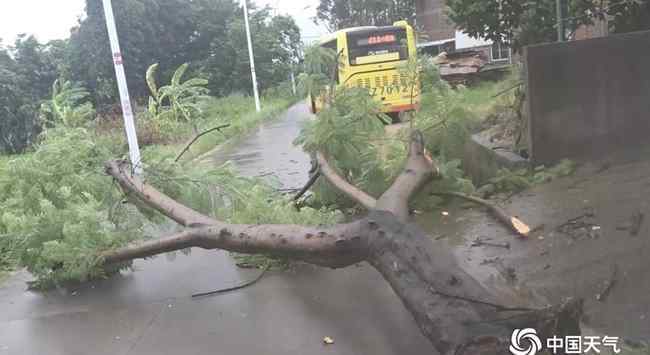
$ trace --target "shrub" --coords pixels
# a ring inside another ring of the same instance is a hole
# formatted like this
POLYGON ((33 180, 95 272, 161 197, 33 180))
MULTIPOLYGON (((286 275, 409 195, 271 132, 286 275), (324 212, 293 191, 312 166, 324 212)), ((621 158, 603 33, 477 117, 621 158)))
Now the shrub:
POLYGON ((203 113, 201 109, 201 101, 205 100, 209 92, 207 88, 208 82, 206 79, 198 78, 193 78, 183 82, 182 79, 189 66, 186 62, 176 70, 169 85, 158 87, 155 77, 158 66, 158 63, 149 67, 146 74, 146 80, 152 96, 149 97, 149 114, 163 125, 169 122, 184 122, 189 123, 196 129, 198 125, 198 121, 203 117, 203 113))
POLYGON ((103 174, 101 166, 112 154, 112 150, 97 143, 86 129, 78 128, 55 129, 47 131, 33 153, 14 157, 1 167, 0 177, 0 234, 11 252, 11 257, 24 266, 42 282, 47 283, 75 279, 81 280, 100 275, 101 271, 94 267, 97 262, 97 251, 122 245, 135 238, 134 229, 138 225, 137 220, 119 221, 112 220, 109 212, 114 201, 118 200, 119 194, 113 187, 109 178, 103 174))

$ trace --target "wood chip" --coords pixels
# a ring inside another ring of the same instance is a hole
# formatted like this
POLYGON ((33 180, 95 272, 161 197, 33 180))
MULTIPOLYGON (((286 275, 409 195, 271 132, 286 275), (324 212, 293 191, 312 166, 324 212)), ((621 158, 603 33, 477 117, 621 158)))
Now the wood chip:
POLYGON ((530 234, 531 230, 529 226, 517 218, 515 217, 511 217, 511 222, 513 226, 521 236, 527 236, 530 234))

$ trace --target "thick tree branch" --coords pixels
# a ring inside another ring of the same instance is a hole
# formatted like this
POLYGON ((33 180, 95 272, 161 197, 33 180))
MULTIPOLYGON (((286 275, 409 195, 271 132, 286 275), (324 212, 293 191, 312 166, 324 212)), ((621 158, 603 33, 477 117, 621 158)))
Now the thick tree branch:
POLYGON ((319 151, 316 156, 320 169, 321 174, 336 188, 344 194, 365 208, 369 210, 375 209, 377 202, 377 200, 363 191, 351 184, 342 177, 331 167, 324 154, 319 151))
POLYGON ((363 220, 352 223, 337 225, 329 228, 309 227, 293 225, 237 225, 218 222, 214 225, 190 229, 169 237, 144 242, 113 251, 106 252, 101 256, 105 264, 113 264, 135 259, 145 258, 164 253, 186 248, 197 247, 205 249, 220 249, 234 252, 250 254, 267 254, 288 257, 322 266, 337 268, 348 266, 364 260, 368 249, 363 220))
POLYGON ((448 245, 433 242, 428 234, 415 225, 408 223, 408 200, 438 173, 432 161, 426 155, 421 133, 414 132, 404 171, 378 201, 352 185, 334 171, 322 154, 317 154, 320 172, 337 188, 370 211, 368 216, 355 222, 328 227, 311 227, 292 225, 240 225, 230 224, 211 218, 177 202, 131 174, 126 163, 115 161, 107 163, 106 169, 125 191, 179 223, 192 228, 169 237, 150 241, 103 253, 101 257, 104 263, 113 264, 186 248, 222 249, 234 252, 282 256, 318 265, 335 268, 348 266, 366 260, 381 273, 414 317, 420 328, 441 355, 504 354, 507 350, 507 341, 514 327, 541 329, 543 335, 579 335, 580 301, 550 309, 529 311, 506 293, 502 295, 490 294, 485 287, 462 268, 448 245))
POLYGON ((114 177, 123 189, 178 223, 193 228, 170 237, 149 241, 102 254, 105 263, 110 264, 140 258, 144 258, 171 251, 193 247, 208 249, 218 249, 251 254, 271 254, 285 256, 323 266, 334 267, 342 267, 364 260, 367 253, 367 239, 364 227, 368 225, 362 221, 325 228, 290 225, 241 225, 229 224, 206 216, 174 200, 130 174, 124 162, 110 161, 106 167, 107 172, 114 177))
POLYGON ((138 178, 131 175, 125 161, 117 161, 113 160, 106 163, 105 167, 107 174, 111 175, 119 184, 123 188, 126 193, 134 195, 148 205, 181 225, 188 227, 217 224, 217 221, 194 210, 186 206, 181 204, 155 189, 138 178))
POLYGON ((402 173, 397 178, 392 185, 380 198, 377 204, 377 209, 388 211, 399 217, 403 221, 408 220, 408 202, 411 197, 432 179, 439 174, 438 170, 431 159, 427 154, 424 147, 424 139, 421 132, 415 130, 412 134, 407 161, 402 173))
POLYGON ((515 328, 533 328, 541 331, 541 336, 580 335, 579 324, 582 307, 581 300, 573 300, 561 305, 547 308, 533 309, 507 294, 493 295, 479 282, 459 266, 453 252, 447 244, 432 242, 431 237, 414 224, 405 224, 390 212, 376 211, 369 214, 376 222, 368 261, 383 275, 415 319, 423 332, 442 355, 506 354, 509 337, 515 328))

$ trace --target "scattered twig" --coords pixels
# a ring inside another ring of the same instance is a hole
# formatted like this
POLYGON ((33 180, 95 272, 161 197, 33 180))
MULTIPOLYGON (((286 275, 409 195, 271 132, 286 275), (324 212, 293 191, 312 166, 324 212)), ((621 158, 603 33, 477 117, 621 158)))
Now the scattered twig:
POLYGON ((509 250, 511 247, 510 243, 506 242, 507 243, 497 243, 487 242, 479 238, 477 238, 472 242, 471 246, 474 247, 486 246, 497 247, 507 249, 509 250))
POLYGON ((375 116, 377 117, 377 119, 384 125, 389 125, 393 123, 391 122, 389 122, 383 119, 385 118, 381 117, 383 116, 379 114, 375 116))
POLYGON ((193 294, 191 298, 197 298, 214 295, 228 292, 242 289, 253 285, 262 279, 262 278, 270 268, 272 264, 268 263, 259 275, 258 277, 250 281, 240 285, 232 287, 221 289, 216 290, 208 292, 193 294))
POLYGON ((255 176, 258 178, 262 178, 264 177, 276 175, 275 172, 268 172, 270 173, 266 173, 255 176))
POLYGON ((506 93, 523 85, 523 82, 518 82, 513 86, 506 89, 492 96, 491 98, 496 98, 506 93))
POLYGON ((293 199, 294 201, 298 201, 305 194, 317 181, 320 176, 320 170, 317 169, 313 175, 310 178, 303 188, 299 190, 299 192, 295 195, 293 199))
POLYGON ((443 292, 437 291, 430 287, 429 289, 431 293, 439 295, 444 297, 457 299, 468 302, 478 304, 489 306, 494 308, 498 311, 519 312, 535 311, 537 310, 529 308, 523 307, 509 307, 493 303, 461 296, 448 294, 443 292))
POLYGON ((571 225, 575 225, 583 219, 585 218, 589 218, 594 217, 594 213, 592 211, 588 211, 583 214, 576 217, 570 219, 555 228, 557 231, 561 231, 564 227, 571 225))
POLYGON ((594 175, 596 175, 606 171, 610 169, 612 164, 608 161, 606 162, 604 162, 594 173, 594 175))
POLYGON ((622 224, 617 226, 616 229, 625 231, 625 230, 629 232, 631 236, 636 237, 639 233, 643 224, 644 215, 642 211, 638 211, 631 216, 629 220, 622 224))
POLYGON ((482 261, 481 264, 482 265, 496 264, 501 262, 501 258, 499 257, 495 257, 493 258, 487 258, 482 261))
POLYGON ((195 136, 192 140, 190 140, 177 156, 174 161, 178 162, 181 158, 190 148, 198 139, 205 135, 214 131, 219 131, 220 133, 222 129, 230 126, 230 124, 225 124, 223 125, 211 128, 196 135, 195 136))
POLYGON ((618 266, 614 263, 612 270, 611 275, 607 282, 605 284, 602 290, 599 294, 596 295, 596 300, 601 302, 605 302, 612 289, 615 285, 617 281, 618 277, 618 266))
POLYGON ((594 220, 588 220, 595 217, 595 213, 590 208, 586 212, 579 216, 570 219, 555 228, 555 231, 562 233, 576 240, 586 237, 593 239, 599 238, 599 231, 602 227, 592 221, 594 220))
POLYGON ((445 196, 449 196, 461 198, 481 205, 487 207, 492 214, 501 222, 519 236, 524 237, 528 237, 531 231, 530 227, 525 223, 516 217, 509 215, 505 210, 486 200, 479 198, 456 192, 447 192, 443 193, 434 193, 434 195, 445 196))

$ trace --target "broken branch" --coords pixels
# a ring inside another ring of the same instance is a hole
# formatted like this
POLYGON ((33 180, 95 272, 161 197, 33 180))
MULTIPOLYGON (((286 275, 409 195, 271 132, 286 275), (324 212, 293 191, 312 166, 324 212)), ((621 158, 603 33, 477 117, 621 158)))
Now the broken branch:
POLYGON ((321 174, 336 188, 344 194, 368 210, 374 209, 377 203, 377 200, 360 189, 351 184, 337 173, 331 166, 322 152, 317 152, 316 158, 319 165, 321 174))
POLYGON ((306 192, 310 190, 312 186, 316 183, 321 174, 319 169, 317 168, 315 172, 301 190, 295 195, 293 199, 294 201, 298 201, 306 192))
POLYGON ((377 209, 388 211, 399 217, 402 221, 406 221, 408 217, 408 202, 410 198, 426 184, 431 181, 434 177, 439 175, 439 171, 425 151, 423 134, 419 131, 415 131, 412 133, 407 162, 401 174, 396 179, 389 189, 381 196, 377 204, 377 209))
POLYGON ((441 192, 432 194, 442 196, 449 196, 461 198, 474 203, 487 207, 490 212, 503 224, 519 236, 524 237, 528 237, 531 232, 531 228, 525 223, 518 218, 510 215, 504 210, 496 205, 486 200, 457 192, 441 192))
POLYGON ((107 265, 135 259, 144 258, 171 251, 193 247, 208 249, 219 249, 248 254, 262 253, 285 256, 323 266, 334 267, 342 267, 364 260, 367 252, 367 240, 363 221, 339 225, 328 228, 299 226, 295 225, 241 225, 229 224, 206 216, 176 201, 133 176, 123 168, 124 162, 110 161, 106 167, 107 173, 114 177, 119 184, 127 193, 132 194, 153 208, 182 225, 194 228, 172 236, 125 247, 102 255, 102 259, 107 265))
POLYGON ((217 126, 202 132, 198 134, 186 144, 186 145, 180 152, 175 159, 174 162, 178 162, 181 158, 191 147, 195 142, 203 136, 212 132, 217 131, 221 132, 221 129, 226 128, 230 126, 230 124, 225 124, 223 125, 217 126))
POLYGON ((132 176, 126 166, 128 162, 112 160, 106 163, 106 173, 112 176, 124 190, 128 194, 132 194, 139 199, 148 205, 181 225, 186 227, 208 225, 213 225, 219 222, 190 208, 176 201, 155 189, 138 178, 132 176))

